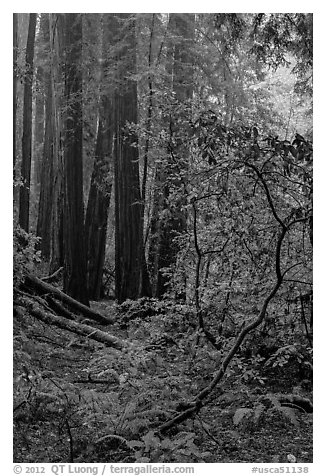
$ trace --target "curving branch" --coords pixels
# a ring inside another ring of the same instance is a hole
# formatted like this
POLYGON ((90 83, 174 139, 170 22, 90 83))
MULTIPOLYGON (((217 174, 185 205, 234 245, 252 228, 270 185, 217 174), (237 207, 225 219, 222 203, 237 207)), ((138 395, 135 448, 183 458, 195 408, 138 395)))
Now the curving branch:
POLYGON ((208 341, 212 344, 215 349, 220 350, 220 343, 217 342, 216 339, 205 326, 204 323, 203 315, 200 303, 199 289, 200 285, 200 270, 201 266, 202 258, 206 253, 203 253, 199 247, 197 231, 197 218, 196 199, 192 200, 193 209, 193 213, 194 219, 193 223, 194 243, 197 256, 196 268, 195 279, 195 305, 198 324, 199 329, 203 331, 208 341))
MULTIPOLYGON (((276 274, 276 281, 272 289, 263 302, 259 315, 248 324, 243 327, 230 350, 221 363, 219 368, 213 377, 209 385, 202 390, 195 398, 195 399, 187 404, 185 409, 173 418, 163 424, 158 428, 158 432, 164 433, 175 425, 184 421, 198 413, 198 412, 206 402, 205 401, 207 398, 222 379, 226 371, 228 366, 248 334, 259 326, 265 318, 269 303, 273 299, 280 287, 283 281, 283 276, 280 274, 276 274)), ((286 234, 287 228, 282 228, 278 238, 275 257, 277 262, 279 262, 282 243, 286 234)))
MULTIPOLYGON (((276 294, 283 283, 284 275, 281 270, 281 252, 284 239, 290 226, 301 219, 293 220, 287 227, 276 211, 268 186, 264 178, 255 165, 247 163, 246 165, 254 170, 263 186, 271 212, 275 219, 280 224, 280 229, 276 245, 275 258, 275 268, 276 280, 274 285, 262 304, 261 309, 257 317, 252 320, 248 324, 244 324, 233 345, 222 361, 218 369, 214 375, 209 385, 205 387, 202 391, 198 393, 194 400, 183 405, 183 411, 168 421, 163 424, 158 428, 158 432, 164 433, 175 425, 184 421, 196 415, 205 403, 207 398, 222 379, 230 363, 244 341, 248 334, 261 325, 266 315, 269 304, 276 294)), ((197 237, 195 234, 195 249, 199 252, 198 259, 202 257, 200 251, 198 244, 197 237)), ((195 219, 196 213, 194 214, 194 231, 196 232, 195 227, 196 223, 195 219)), ((196 212, 195 206, 193 201, 194 212, 196 212)))
POLYGON ((271 210, 274 217, 278 222, 281 226, 281 227, 286 229, 286 225, 285 224, 278 215, 275 208, 267 183, 262 174, 255 165, 247 162, 246 161, 245 165, 250 168, 254 170, 260 180, 261 183, 265 191, 266 197, 271 210))

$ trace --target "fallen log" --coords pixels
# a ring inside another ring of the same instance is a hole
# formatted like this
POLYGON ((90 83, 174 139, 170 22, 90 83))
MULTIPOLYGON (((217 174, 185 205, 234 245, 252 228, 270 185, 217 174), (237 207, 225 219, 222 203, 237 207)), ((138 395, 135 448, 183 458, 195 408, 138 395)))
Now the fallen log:
POLYGON ((62 329, 67 330, 74 333, 97 341, 105 344, 110 347, 113 347, 120 350, 124 347, 124 343, 119 339, 91 326, 83 324, 78 323, 74 321, 69 320, 65 317, 57 316, 49 312, 44 311, 39 308, 35 305, 29 302, 27 306, 30 314, 47 324, 54 325, 62 329))
POLYGON ((48 297, 46 299, 50 306, 52 311, 56 312, 54 313, 56 314, 66 318, 70 320, 76 320, 76 315, 75 315, 65 307, 57 300, 50 296, 46 296, 48 297))
POLYGON ((282 394, 278 396, 278 400, 279 400, 281 405, 284 406, 292 406, 306 413, 313 413, 313 405, 310 399, 302 396, 293 394, 291 395, 282 394))
POLYGON ((97 312, 77 301, 63 292, 57 288, 49 284, 34 276, 27 274, 25 278, 25 283, 28 287, 41 293, 48 293, 54 296, 62 302, 68 305, 76 311, 91 319, 100 323, 101 324, 113 324, 114 320, 97 312))

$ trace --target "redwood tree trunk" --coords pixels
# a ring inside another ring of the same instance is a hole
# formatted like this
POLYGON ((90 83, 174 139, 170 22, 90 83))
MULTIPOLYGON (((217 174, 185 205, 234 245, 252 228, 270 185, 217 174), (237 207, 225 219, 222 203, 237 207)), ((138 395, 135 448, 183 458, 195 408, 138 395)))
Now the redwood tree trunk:
POLYGON ((82 49, 82 14, 73 14, 67 13, 65 17, 65 92, 64 96, 66 105, 64 139, 64 246, 64 291, 75 299, 89 306, 86 276, 86 260, 84 240, 83 181, 82 152, 82 75, 81 71, 82 49))
POLYGON ((130 79, 130 74, 135 73, 136 61, 136 47, 135 20, 126 14, 117 14, 115 27, 117 35, 115 39, 116 45, 123 36, 123 46, 120 46, 119 57, 120 67, 118 75, 119 85, 114 92, 114 109, 116 133, 116 138, 114 151, 115 181, 115 256, 116 260, 115 277, 116 298, 120 303, 127 299, 136 299, 145 293, 143 276, 144 270, 144 253, 141 216, 142 212, 139 176, 139 157, 136 133, 127 130, 127 122, 137 124, 137 87, 135 81, 130 79))
MULTIPOLYGON (((48 83, 48 76, 49 72, 44 70, 43 66, 38 66, 36 73, 36 81, 38 85, 42 85, 36 93, 35 102, 34 136, 33 147, 33 163, 32 167, 33 171, 32 179, 36 193, 39 193, 39 186, 41 181, 42 165, 43 162, 42 151, 44 145, 45 127, 46 118, 45 113, 46 97, 46 93, 45 89, 48 83)), ((42 13, 40 20, 40 29, 46 30, 46 36, 40 39, 41 31, 38 35, 39 42, 46 41, 47 48, 49 44, 49 29, 48 14, 42 13)), ((44 55, 38 53, 38 61, 44 61, 44 55)))
POLYGON ((43 151, 43 156, 41 172, 41 186, 40 190, 37 229, 37 236, 41 237, 40 247, 43 259, 49 259, 50 255, 51 224, 53 200, 53 122, 52 99, 52 88, 49 77, 48 82, 46 104, 46 112, 45 131, 43 151))
POLYGON ((110 77, 111 72, 114 66, 110 57, 110 49, 112 45, 112 28, 115 20, 112 14, 104 14, 103 19, 101 86, 101 93, 99 113, 99 120, 95 151, 94 166, 92 174, 85 223, 88 287, 90 299, 98 300, 100 298, 102 285, 103 269, 105 258, 108 212, 110 201, 113 176, 113 141, 114 131, 112 103, 113 87, 110 77))
MULTIPOLYGON (((37 96, 35 107, 35 114, 34 137, 34 167, 33 180, 35 188, 38 189, 41 181, 42 159, 42 149, 44 145, 45 129, 45 105, 46 101, 45 94, 43 92, 37 96)), ((39 71, 38 74, 38 81, 42 75, 43 77, 43 72, 39 71)))
MULTIPOLYGON (((53 195, 53 132, 54 128, 53 119, 53 103, 51 77, 51 72, 48 70, 43 72, 43 78, 45 81, 45 92, 46 96, 45 103, 45 127, 40 178, 40 189, 37 228, 37 236, 41 237, 40 250, 44 259, 49 259, 50 255, 51 219, 52 215, 53 195)), ((44 46, 46 45, 49 50, 50 46, 50 38, 48 14, 42 14, 40 22, 40 36, 44 46)))
POLYGON ((17 69, 18 47, 18 22, 17 13, 14 13, 13 16, 13 176, 15 180, 16 151, 16 125, 17 103, 17 69))
POLYGON ((32 12, 29 16, 29 25, 26 49, 26 68, 24 84, 23 126, 22 147, 21 177, 23 184, 20 189, 19 212, 19 224, 27 233, 29 230, 29 208, 30 190, 31 168, 32 138, 32 95, 34 49, 37 14, 32 12))
POLYGON ((62 120, 62 100, 64 93, 62 61, 64 50, 64 14, 49 14, 50 47, 51 67, 50 71, 51 77, 52 114, 53 126, 52 140, 53 154, 53 199, 51 225, 50 250, 50 259, 49 274, 51 274, 63 265, 63 178, 64 172, 63 159, 62 120))
POLYGON ((44 70, 45 90, 46 95, 45 104, 45 131, 42 157, 41 180, 38 215, 37 234, 42 238, 40 246, 43 258, 50 259, 50 274, 63 265, 62 234, 62 215, 63 211, 62 188, 62 174, 63 176, 61 141, 60 142, 61 122, 60 118, 61 114, 59 99, 63 96, 62 85, 62 71, 59 65, 63 52, 59 47, 59 35, 63 40, 63 20, 62 15, 50 14, 42 14, 40 25, 40 31, 44 45, 48 45, 47 52, 50 58, 49 69, 44 70))
POLYGON ((106 238, 108 211, 110 200, 112 183, 110 175, 111 162, 110 158, 113 138, 112 131, 112 119, 110 115, 111 110, 108 98, 104 98, 100 114, 97 136, 94 165, 91 181, 85 223, 85 230, 87 257, 88 290, 90 299, 96 300, 100 299, 104 263, 105 257, 106 238))

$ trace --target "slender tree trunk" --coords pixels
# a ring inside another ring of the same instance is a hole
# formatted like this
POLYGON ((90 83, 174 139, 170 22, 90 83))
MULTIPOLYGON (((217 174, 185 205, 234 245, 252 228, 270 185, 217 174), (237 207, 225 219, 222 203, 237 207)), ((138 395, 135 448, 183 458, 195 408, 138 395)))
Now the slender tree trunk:
POLYGON ((146 196, 148 169, 148 158, 150 146, 150 137, 152 125, 153 103, 153 79, 151 70, 152 66, 152 54, 154 39, 154 31, 156 14, 153 12, 150 33, 150 37, 148 55, 148 67, 149 71, 148 76, 148 104, 147 108, 146 131, 147 136, 146 137, 144 155, 143 173, 142 177, 141 192, 141 226, 143 247, 142 254, 142 266, 140 290, 140 294, 146 296, 152 296, 152 288, 146 259, 145 248, 145 211, 147 198, 146 196))
POLYGON ((29 25, 26 50, 26 69, 24 85, 23 127, 22 148, 21 179, 23 180, 23 184, 20 189, 19 222, 20 226, 27 232, 29 231, 29 209, 30 189, 31 167, 32 141, 32 95, 34 49, 37 14, 32 12, 29 16, 29 25))
POLYGON ((17 103, 17 70, 18 48, 18 22, 17 13, 14 13, 13 16, 13 176, 15 180, 16 153, 16 125, 17 103))
POLYGON ((150 220, 150 237, 148 251, 148 264, 150 273, 152 280, 152 286, 153 296, 158 297, 164 293, 160 293, 158 289, 159 283, 158 284, 159 270, 162 266, 160 259, 162 255, 159 248, 161 241, 161 228, 160 211, 163 210, 163 196, 164 192, 163 187, 163 181, 161 179, 162 168, 158 164, 155 171, 154 186, 154 193, 151 217, 150 220), (161 189, 159 184, 162 184, 162 188, 161 189))
POLYGON ((116 46, 123 35, 123 46, 120 46, 119 57, 120 68, 119 73, 119 85, 114 94, 114 109, 116 133, 114 152, 115 180, 115 254, 116 260, 115 275, 116 297, 120 303, 127 299, 135 299, 144 294, 145 290, 143 275, 144 269, 144 252, 141 215, 142 210, 139 175, 139 160, 137 136, 127 128, 128 123, 137 123, 137 85, 129 76, 136 71, 136 47, 135 20, 127 14, 116 14, 116 36, 115 40, 116 46))
POLYGON ((81 70, 82 48, 82 19, 81 14, 67 14, 65 16, 65 99, 66 105, 64 139, 64 254, 64 291, 75 299, 89 306, 86 275, 86 259, 84 239, 83 184, 82 143, 83 138, 82 129, 82 75, 81 70))

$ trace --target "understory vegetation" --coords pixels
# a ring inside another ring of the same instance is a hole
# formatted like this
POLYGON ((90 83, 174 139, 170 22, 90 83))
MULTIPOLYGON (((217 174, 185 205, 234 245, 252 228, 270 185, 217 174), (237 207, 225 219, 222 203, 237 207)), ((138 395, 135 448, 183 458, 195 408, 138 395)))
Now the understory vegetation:
MULTIPOLYGON (((271 310, 271 316, 282 312, 277 325, 272 319, 248 338, 227 369, 222 383, 213 390, 204 406, 189 419, 176 425, 167 431, 160 431, 163 424, 186 410, 197 394, 211 382, 212 376, 232 345, 239 322, 227 318, 221 324, 218 301, 207 309, 207 324, 213 334, 219 331, 223 335, 219 346, 213 346, 202 331, 198 330, 196 314, 193 305, 177 304, 172 300, 140 299, 119 305, 107 300, 92 304, 92 309, 116 320, 111 326, 93 323, 92 327, 117 336, 124 344, 122 349, 116 349, 92 340, 92 336, 78 336, 40 321, 30 309, 35 309, 35 297, 24 291, 16 296, 14 331, 14 460, 28 462, 230 462, 288 462, 288 455, 293 455, 297 462, 312 462, 312 350, 306 335, 300 307, 294 302, 288 303, 289 312, 276 304, 271 310)), ((36 297, 36 304, 43 309, 47 307, 45 298, 36 297)), ((84 325, 85 317, 81 315, 77 321, 84 325)))
POLYGON ((110 331, 125 341, 127 347, 121 352, 48 326, 17 309, 14 343, 15 350, 14 409, 15 461, 34 462, 50 461, 85 462, 287 462, 287 454, 293 454, 298 462, 312 462, 312 445, 310 436, 312 428, 311 383, 311 350, 303 335, 290 325, 285 335, 281 326, 277 331, 268 328, 251 337, 227 370, 224 383, 213 391, 207 404, 193 419, 176 426, 163 436, 157 433, 160 425, 184 409, 189 401, 208 384, 216 367, 230 346, 232 335, 225 339, 221 350, 214 349, 196 329, 196 321, 192 308, 170 302, 163 303, 153 300, 129 302, 120 307, 106 301, 93 306, 118 318, 110 331), (146 308, 147 317, 138 317, 146 308))

